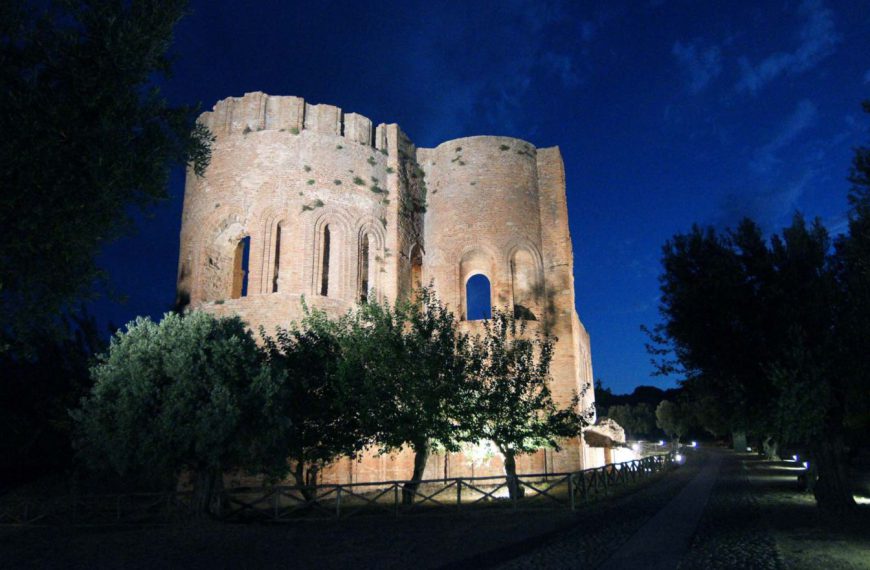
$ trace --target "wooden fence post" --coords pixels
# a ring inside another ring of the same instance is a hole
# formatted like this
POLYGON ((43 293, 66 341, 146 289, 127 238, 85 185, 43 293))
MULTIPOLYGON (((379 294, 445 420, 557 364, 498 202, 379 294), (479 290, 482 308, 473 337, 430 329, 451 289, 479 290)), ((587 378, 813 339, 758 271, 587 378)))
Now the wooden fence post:
POLYGON ((574 477, 574 473, 569 474, 568 482, 570 503, 570 510, 573 511, 575 510, 575 500, 574 477))
POLYGON ((457 480, 457 492, 456 496, 457 500, 457 511, 460 510, 462 501, 462 479, 460 478, 458 479, 457 480))

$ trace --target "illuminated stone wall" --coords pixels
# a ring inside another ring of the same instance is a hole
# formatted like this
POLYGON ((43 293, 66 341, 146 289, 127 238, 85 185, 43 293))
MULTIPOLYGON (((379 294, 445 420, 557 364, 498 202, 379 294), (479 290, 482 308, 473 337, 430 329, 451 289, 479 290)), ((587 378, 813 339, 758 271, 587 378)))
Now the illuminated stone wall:
MULTIPOLYGON (((524 141, 505 137, 472 137, 446 142, 433 149, 416 148, 396 124, 373 126, 369 119, 333 106, 308 104, 301 98, 252 93, 223 100, 199 119, 215 134, 212 161, 203 178, 189 172, 185 191, 177 291, 179 304, 221 315, 238 314, 256 331, 261 325, 269 332, 301 317, 301 299, 338 316, 364 296, 381 300, 409 294, 416 285, 432 282, 437 295, 464 319, 466 279, 482 273, 490 280, 493 304, 530 317, 529 329, 546 331, 558 337, 552 369, 554 395, 561 405, 586 388, 585 407, 594 402, 589 338, 574 309, 573 255, 567 217, 564 168, 558 147, 539 149, 524 141), (238 291, 239 241, 250 238, 246 295, 238 291)), ((366 481, 408 478, 413 466, 411 453, 382 457, 368 456, 361 462, 342 461, 322 475, 325 481, 366 481)), ((521 472, 566 471, 600 464, 597 453, 575 440, 558 453, 547 451, 517 461, 521 472)), ((426 477, 499 474, 502 462, 496 457, 472 468, 470 459, 459 454, 449 457, 433 456, 426 477)), ((465 330, 479 330, 481 322, 462 320, 465 330)))

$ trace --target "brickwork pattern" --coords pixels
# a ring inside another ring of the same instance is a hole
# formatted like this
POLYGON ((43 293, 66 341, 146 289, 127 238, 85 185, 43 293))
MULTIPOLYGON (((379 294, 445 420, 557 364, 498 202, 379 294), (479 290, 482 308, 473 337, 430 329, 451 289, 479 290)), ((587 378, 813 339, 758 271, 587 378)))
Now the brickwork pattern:
MULTIPOLYGON (((338 316, 362 298, 386 300, 409 294, 415 286, 432 282, 436 294, 461 317, 465 314, 465 283, 470 277, 483 273, 491 283, 492 304, 509 310, 522 309, 531 329, 558 337, 552 367, 554 397, 562 405, 581 392, 585 408, 593 403, 590 339, 574 309, 573 254, 568 226, 564 168, 558 147, 538 149, 526 141, 506 137, 476 136, 449 141, 431 149, 417 148, 396 124, 373 126, 369 118, 328 105, 313 105, 296 96, 269 96, 258 92, 222 100, 198 119, 216 135, 211 163, 203 178, 188 173, 183 208, 177 294, 179 304, 221 315, 239 314, 254 331, 262 326, 268 333, 301 317, 302 301, 338 316), (233 272, 239 265, 238 243, 250 237, 246 296, 233 289, 233 272)), ((323 474, 324 481, 353 482, 408 478, 413 466, 412 454, 405 452, 389 456, 366 455, 362 461, 342 461, 323 474)), ((601 453, 578 440, 566 442, 561 452, 544 451, 517 461, 520 472, 567 471, 599 465, 601 453)), ((476 468, 462 453, 431 458, 425 477, 498 474, 502 467, 498 457, 476 468)), ((480 322, 462 320, 464 330, 479 330, 480 322)))

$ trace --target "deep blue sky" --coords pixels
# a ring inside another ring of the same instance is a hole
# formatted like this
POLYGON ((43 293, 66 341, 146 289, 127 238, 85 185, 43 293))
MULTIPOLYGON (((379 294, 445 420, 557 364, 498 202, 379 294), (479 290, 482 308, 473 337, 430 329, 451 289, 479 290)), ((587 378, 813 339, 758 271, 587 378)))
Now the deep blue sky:
MULTIPOLYGON (((729 226, 747 214, 773 232, 788 222, 795 209, 822 219, 834 233, 845 227, 847 176, 852 147, 870 140, 859 101, 870 97, 870 7, 867 0, 743 2, 652 1, 538 2, 502 0, 495 2, 192 2, 192 14, 177 27, 175 73, 163 89, 173 103, 200 103, 207 110, 219 99, 252 91, 301 96, 313 103, 330 103, 380 122, 397 122, 419 146, 433 146, 452 138, 479 134, 516 136, 541 147, 559 145, 564 156, 574 253, 577 309, 591 335, 594 374, 619 393, 642 383, 670 387, 674 381, 653 378, 639 325, 656 323, 660 248, 666 239, 696 223, 729 226)), ((138 235, 113 244, 102 257, 117 292, 129 296, 125 304, 98 303, 98 315, 121 325, 140 313, 158 316, 173 302, 183 185, 180 172, 173 177, 172 198, 141 223, 138 235)))

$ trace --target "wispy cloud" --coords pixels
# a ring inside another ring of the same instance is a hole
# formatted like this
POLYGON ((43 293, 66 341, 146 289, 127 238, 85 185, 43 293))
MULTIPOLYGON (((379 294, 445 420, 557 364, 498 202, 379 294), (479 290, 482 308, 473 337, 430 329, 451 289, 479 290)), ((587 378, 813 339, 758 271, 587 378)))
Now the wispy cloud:
POLYGON ((816 106, 810 100, 802 100, 797 105, 794 111, 786 120, 774 137, 768 142, 756 150, 750 164, 751 170, 757 174, 769 174, 780 161, 777 155, 780 151, 791 143, 816 120, 818 114, 816 106))
POLYGON ((705 89, 709 83, 719 75, 722 69, 721 60, 721 52, 718 46, 713 45, 705 48, 701 40, 685 43, 678 41, 673 45, 672 53, 688 75, 688 86, 691 93, 696 94, 705 89))
POLYGON ((753 65, 746 56, 739 60, 740 70, 740 79, 737 85, 737 91, 755 94, 768 83, 782 75, 792 75, 801 73, 812 68, 834 52, 839 37, 836 32, 832 12, 819 0, 804 0, 797 11, 805 19, 798 33, 799 44, 796 49, 791 51, 773 53, 753 65))
POLYGON ((783 184, 778 183, 754 194, 734 193, 727 195, 722 206, 717 224, 724 227, 735 227, 742 218, 749 217, 758 222, 765 231, 778 231, 781 227, 797 209, 798 201, 811 186, 819 171, 813 168, 807 168, 800 176, 789 183, 783 184))
POLYGON ((409 44, 411 74, 420 79, 418 85, 426 85, 426 108, 421 119, 423 130, 434 140, 463 135, 467 124, 482 117, 491 125, 493 133, 533 135, 538 126, 524 109, 531 104, 530 95, 543 83, 554 89, 575 89, 584 83, 590 67, 588 52, 583 51, 596 40, 602 28, 613 15, 608 12, 581 18, 566 12, 560 1, 542 2, 535 0, 507 0, 497 15, 473 6, 461 18, 447 11, 434 17, 426 32, 418 35, 409 44), (485 24, 489 40, 473 51, 457 48, 475 41, 485 24), (436 93, 432 92, 432 76, 439 77, 436 93))
POLYGON ((870 69, 869 69, 865 72, 864 79, 864 84, 870 84, 870 69))

